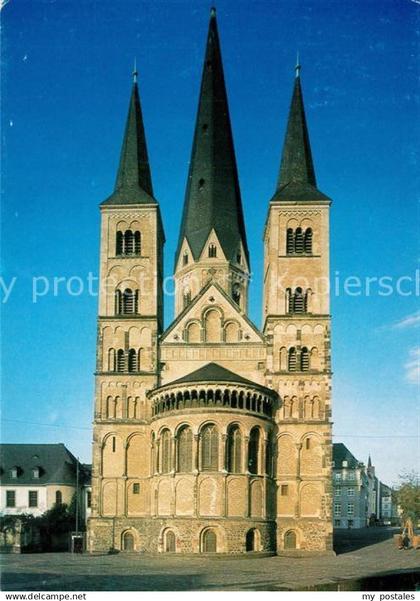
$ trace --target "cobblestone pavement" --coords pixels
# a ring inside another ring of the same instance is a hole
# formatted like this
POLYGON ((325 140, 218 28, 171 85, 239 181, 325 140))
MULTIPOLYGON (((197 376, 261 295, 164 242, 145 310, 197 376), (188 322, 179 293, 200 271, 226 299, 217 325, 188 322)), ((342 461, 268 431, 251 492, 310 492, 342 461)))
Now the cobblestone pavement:
POLYGON ((69 591, 132 590, 300 590, 308 589, 331 590, 420 590, 420 550, 399 551, 393 544, 391 529, 370 529, 340 534, 335 545, 340 554, 319 556, 249 558, 189 556, 185 557, 170 555, 150 556, 122 553, 115 555, 72 555, 68 553, 2 555, 2 590, 65 590, 69 591))

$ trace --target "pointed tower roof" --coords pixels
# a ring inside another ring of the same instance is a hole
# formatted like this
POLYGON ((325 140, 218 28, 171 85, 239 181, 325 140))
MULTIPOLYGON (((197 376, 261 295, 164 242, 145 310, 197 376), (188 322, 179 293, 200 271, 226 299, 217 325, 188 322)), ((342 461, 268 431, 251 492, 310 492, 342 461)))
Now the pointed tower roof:
POLYGON ((368 468, 371 468, 372 467, 372 463, 370 454, 369 453, 368 462, 368 468))
POLYGON ((197 116, 179 240, 175 258, 176 265, 184 237, 188 240, 194 258, 198 259, 212 229, 214 229, 226 256, 229 260, 234 258, 241 241, 249 264, 249 258, 234 148, 222 62, 215 9, 211 9, 210 20, 197 116))
POLYGON ((289 113, 287 128, 284 142, 279 175, 276 192, 271 201, 288 200, 329 200, 317 187, 309 137, 304 107, 300 74, 301 67, 298 61, 295 69, 296 73, 292 98, 289 113))
POLYGON ((133 73, 133 83, 126 125, 114 193, 101 204, 110 205, 156 203, 153 194, 151 176, 146 143, 137 79, 136 67, 133 73))

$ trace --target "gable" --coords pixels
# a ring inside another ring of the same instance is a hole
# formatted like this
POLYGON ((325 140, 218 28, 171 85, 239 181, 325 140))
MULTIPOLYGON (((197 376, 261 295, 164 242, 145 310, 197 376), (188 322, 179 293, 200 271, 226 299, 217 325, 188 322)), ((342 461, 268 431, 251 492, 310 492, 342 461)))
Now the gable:
POLYGON ((205 343, 209 344, 220 343, 238 343, 247 344, 264 343, 263 336, 256 327, 227 294, 216 283, 210 282, 195 298, 192 302, 178 317, 163 334, 161 340, 162 344, 174 343, 178 344, 205 343))

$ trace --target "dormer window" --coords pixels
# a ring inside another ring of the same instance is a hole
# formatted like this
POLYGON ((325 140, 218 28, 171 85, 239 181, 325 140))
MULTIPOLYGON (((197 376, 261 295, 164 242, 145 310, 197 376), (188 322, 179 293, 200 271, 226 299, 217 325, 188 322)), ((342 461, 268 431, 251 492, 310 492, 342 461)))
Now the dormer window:
POLYGON ((348 462, 347 460, 343 460, 342 463, 342 467, 348 467, 348 462))
POLYGON ((240 304, 241 296, 241 288, 239 284, 237 283, 235 283, 232 288, 232 297, 234 302, 239 305, 240 304))
POLYGON ((32 478, 34 479, 38 479, 40 476, 40 469, 39 467, 36 467, 32 468, 32 478))
POLYGON ((201 178, 198 183, 198 187, 201 192, 204 189, 205 181, 203 178, 201 178))
POLYGON ((217 257, 217 248, 215 244, 210 244, 208 248, 208 254, 209 258, 213 258, 217 257))
POLYGON ((18 476, 18 466, 17 468, 16 466, 11 468, 10 473, 11 478, 16 479, 18 476))

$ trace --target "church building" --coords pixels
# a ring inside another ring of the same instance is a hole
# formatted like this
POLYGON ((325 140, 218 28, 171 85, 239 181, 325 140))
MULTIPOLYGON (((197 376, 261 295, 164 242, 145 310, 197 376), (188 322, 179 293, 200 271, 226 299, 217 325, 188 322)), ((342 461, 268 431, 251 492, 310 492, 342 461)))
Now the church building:
POLYGON ((299 64, 296 72, 278 179, 273 197, 266 200, 267 218, 263 235, 264 253, 262 325, 260 330, 247 316, 250 263, 215 11, 211 11, 190 166, 174 267, 175 291, 175 319, 165 330, 163 320, 163 251, 165 236, 158 200, 154 196, 136 73, 134 80, 114 193, 101 204, 100 283, 93 446, 92 512, 89 522, 88 547, 91 552, 116 550, 146 553, 278 553, 296 549, 323 552, 332 550, 331 479, 332 450, 331 429, 331 371, 329 295, 325 283, 329 277, 329 210, 331 202, 317 187, 303 102, 299 64))

